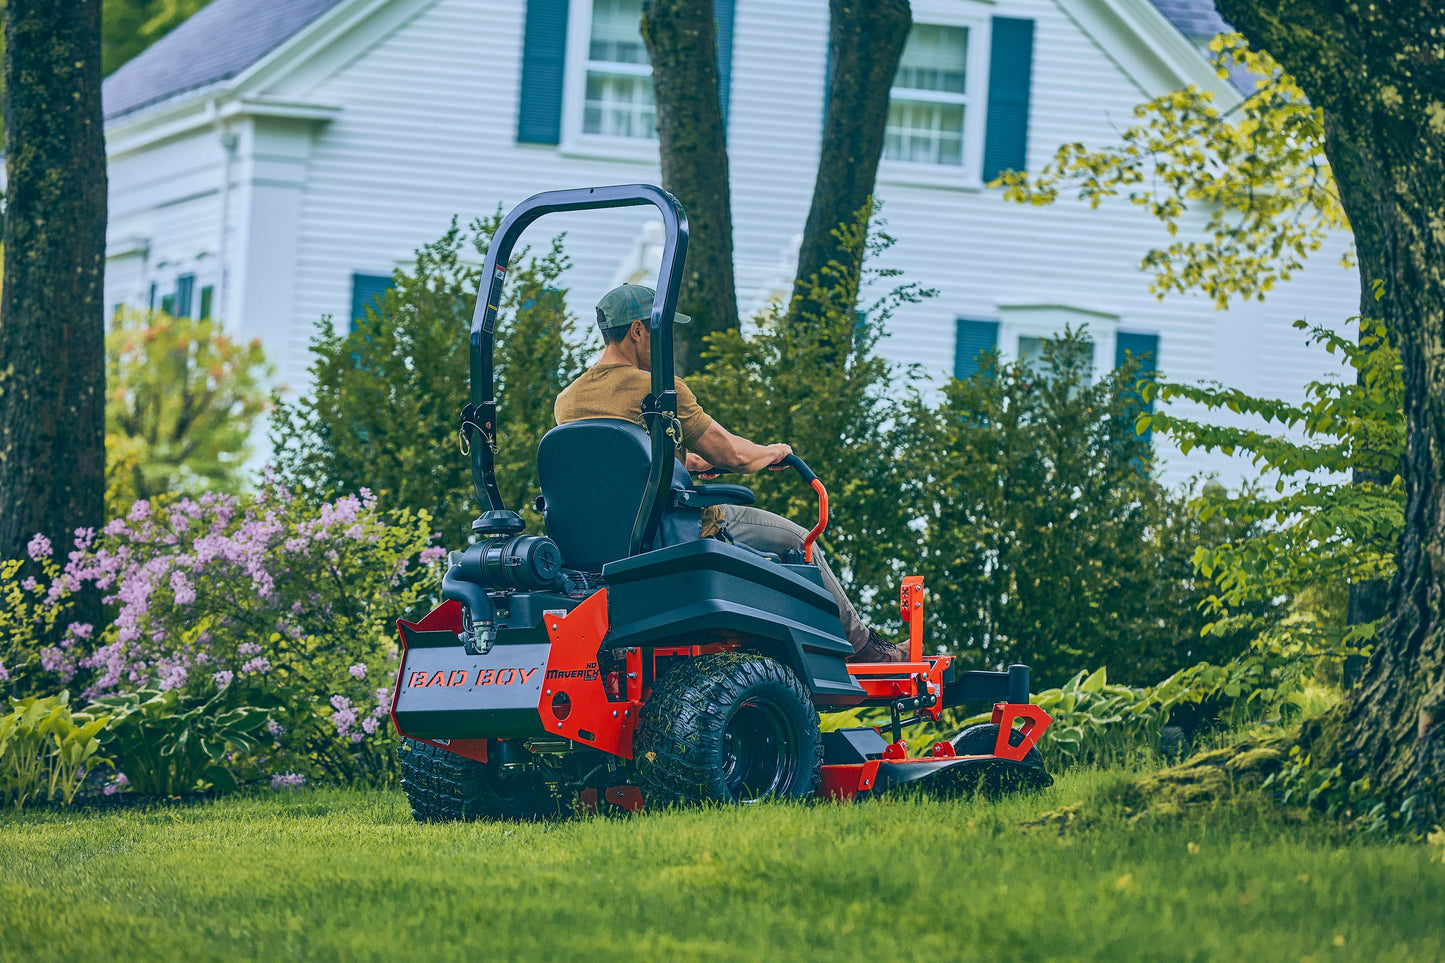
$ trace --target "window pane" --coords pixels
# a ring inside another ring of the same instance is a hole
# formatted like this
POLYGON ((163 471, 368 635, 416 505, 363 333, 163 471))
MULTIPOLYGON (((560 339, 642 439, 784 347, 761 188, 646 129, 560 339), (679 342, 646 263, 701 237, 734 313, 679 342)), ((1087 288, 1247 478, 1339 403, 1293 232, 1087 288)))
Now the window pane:
POLYGON ((589 60, 639 64, 650 63, 640 31, 642 0, 593 0, 589 55, 589 60))
POLYGON ((890 104, 885 136, 884 155, 887 159, 929 164, 961 166, 963 162, 963 144, 965 108, 961 105, 895 99, 890 104))
POLYGON ((968 34, 967 28, 924 24, 916 24, 911 31, 902 56, 894 83, 894 87, 961 94, 965 93, 965 75, 968 34))
POLYGON ((650 76, 622 75, 591 71, 587 75, 582 128, 585 133, 620 137, 655 138, 656 114, 650 76))

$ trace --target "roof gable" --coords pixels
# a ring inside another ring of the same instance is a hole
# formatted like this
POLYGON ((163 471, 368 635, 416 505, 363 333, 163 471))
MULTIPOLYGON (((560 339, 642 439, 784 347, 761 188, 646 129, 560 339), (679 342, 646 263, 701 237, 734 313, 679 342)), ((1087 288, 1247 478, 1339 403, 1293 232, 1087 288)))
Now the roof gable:
POLYGON ((107 120, 192 90, 197 90, 234 77, 269 54, 342 0, 213 0, 207 6, 107 78, 103 86, 103 109, 107 120))

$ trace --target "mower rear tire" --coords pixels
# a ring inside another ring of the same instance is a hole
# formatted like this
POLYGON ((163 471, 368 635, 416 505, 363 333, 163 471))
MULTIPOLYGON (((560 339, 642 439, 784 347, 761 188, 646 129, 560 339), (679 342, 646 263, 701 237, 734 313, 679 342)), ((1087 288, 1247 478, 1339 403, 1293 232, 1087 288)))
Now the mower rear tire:
MULTIPOLYGON (((993 755, 997 744, 999 726, 994 723, 980 723, 966 728, 956 735, 951 742, 957 754, 966 756, 993 755)), ((1022 762, 1027 765, 1043 769, 1043 757, 1035 745, 1029 749, 1022 762)), ((1023 734, 1016 730, 1011 733, 1010 744, 1016 747, 1022 743, 1023 734)))
POLYGON ((538 775, 524 772, 504 779, 495 767, 410 738, 404 738, 399 751, 402 773, 402 785, 411 804, 413 816, 418 822, 463 821, 479 819, 533 821, 557 814, 556 801, 538 775))
POLYGON ((801 799, 815 795, 819 784, 823 754, 818 714, 805 687, 791 670, 774 659, 752 653, 724 653, 697 657, 677 665, 659 679, 640 714, 634 742, 634 757, 643 795, 649 806, 687 805, 711 802, 750 803, 768 799, 801 799))

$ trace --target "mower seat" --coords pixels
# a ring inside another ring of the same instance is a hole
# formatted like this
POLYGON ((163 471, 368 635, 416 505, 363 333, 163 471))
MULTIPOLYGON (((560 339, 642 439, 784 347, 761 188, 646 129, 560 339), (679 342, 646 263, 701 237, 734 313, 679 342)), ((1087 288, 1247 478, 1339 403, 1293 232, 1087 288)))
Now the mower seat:
MULTIPOLYGON (((620 419, 597 418, 570 422, 549 430, 538 445, 538 471, 546 532, 561 549, 565 568, 597 573, 608 563, 628 557, 633 526, 644 496, 651 465, 651 443, 646 431, 634 423, 620 419)), ((744 486, 726 485, 693 486, 691 477, 680 461, 673 466, 671 494, 654 549, 699 538, 702 508, 713 503, 751 504, 754 494, 744 486)))

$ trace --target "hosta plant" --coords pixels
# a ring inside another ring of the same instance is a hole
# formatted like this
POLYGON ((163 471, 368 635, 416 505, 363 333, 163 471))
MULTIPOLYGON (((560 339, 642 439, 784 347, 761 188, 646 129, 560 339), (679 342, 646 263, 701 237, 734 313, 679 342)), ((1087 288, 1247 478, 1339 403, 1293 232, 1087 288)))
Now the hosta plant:
POLYGON ((166 795, 212 790, 226 791, 238 788, 237 771, 243 761, 271 741, 264 728, 270 717, 265 707, 244 704, 235 690, 216 693, 207 698, 183 698, 180 690, 150 686, 130 692, 98 699, 92 704, 114 716, 106 743, 116 769, 124 773, 133 792, 166 795))
POLYGON ((100 756, 101 744, 98 736, 110 721, 110 716, 70 712, 68 691, 57 696, 11 700, 10 712, 0 716, 0 800, 11 803, 19 810, 29 801, 42 798, 67 805, 71 803, 89 766, 108 761, 100 756))

